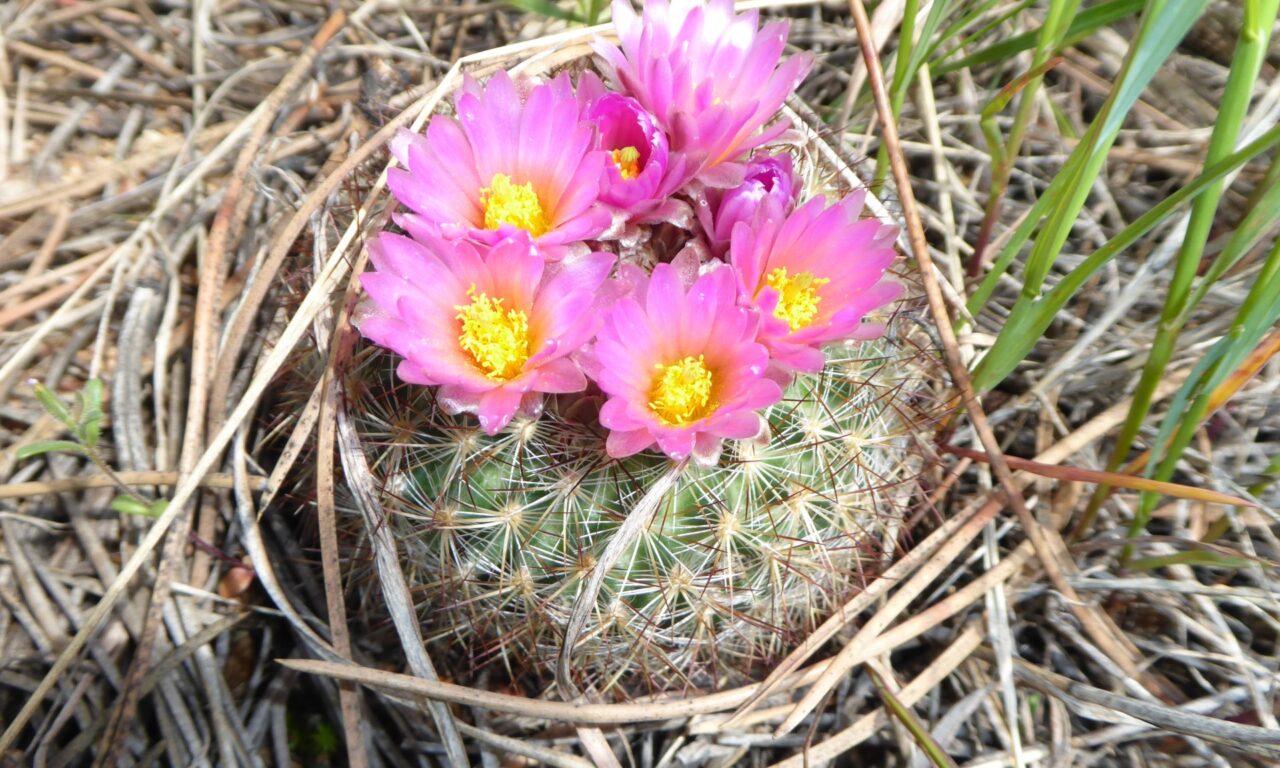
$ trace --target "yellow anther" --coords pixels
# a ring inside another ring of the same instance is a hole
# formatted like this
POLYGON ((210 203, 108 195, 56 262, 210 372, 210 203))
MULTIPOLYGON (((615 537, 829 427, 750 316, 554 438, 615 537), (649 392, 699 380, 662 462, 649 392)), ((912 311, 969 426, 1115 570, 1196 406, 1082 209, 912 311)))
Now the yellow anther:
POLYGON ((639 162, 640 154, 637 148, 633 146, 627 146, 610 152, 613 163, 618 167, 622 179, 627 180, 633 179, 640 174, 639 162))
POLYGON ((541 236, 550 229, 548 219, 540 201, 531 183, 516 184, 505 174, 499 173, 494 175, 489 186, 480 190, 481 202, 484 209, 484 225, 486 229, 496 230, 504 224, 509 224, 525 230, 535 237, 541 236))
POLYGON ((468 304, 455 306, 461 326, 459 345, 485 373, 488 378, 498 381, 506 381, 518 376, 529 357, 529 335, 527 317, 524 312, 512 309, 504 311, 502 298, 494 299, 482 292, 478 293, 473 283, 466 294, 472 299, 468 304))
POLYGON ((831 281, 825 278, 815 278, 813 274, 807 271, 800 272, 793 276, 788 276, 787 268, 776 268, 769 273, 766 279, 768 285, 778 291, 779 295, 778 303, 774 311, 776 317, 785 321, 793 333, 810 325, 816 316, 821 299, 817 289, 831 281))
POLYGON ((715 408, 712 403, 713 375, 705 366, 704 356, 700 355, 696 358, 689 356, 670 365, 656 364, 658 373, 651 391, 649 406, 661 421, 669 425, 684 426, 704 417, 715 408))

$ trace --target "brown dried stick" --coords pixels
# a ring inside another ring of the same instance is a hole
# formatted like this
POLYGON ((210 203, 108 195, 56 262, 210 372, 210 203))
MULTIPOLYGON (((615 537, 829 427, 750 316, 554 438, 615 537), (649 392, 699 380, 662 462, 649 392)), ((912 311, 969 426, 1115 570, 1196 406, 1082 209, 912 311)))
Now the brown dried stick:
MULTIPOLYGON (((114 487, 121 483, 128 486, 165 485, 172 486, 177 484, 182 476, 176 472, 152 471, 127 471, 118 473, 113 477, 105 474, 101 474, 41 481, 33 481, 0 485, 0 499, 17 498, 59 493, 74 492, 95 488, 114 487)), ((204 488, 232 489, 234 485, 232 475, 212 473, 205 476, 200 484, 204 488)), ((247 478, 255 491, 265 489, 267 477, 251 475, 247 478)))
MULTIPOLYGON (((321 550, 322 574, 326 598, 331 641, 337 653, 347 659, 351 659, 351 647, 347 621, 345 594, 339 567, 341 555, 338 551, 334 475, 335 436, 338 387, 334 375, 334 363, 341 341, 332 341, 329 362, 322 377, 316 475, 317 511, 321 550)), ((354 768, 363 768, 368 765, 361 725, 360 696, 355 684, 339 682, 338 689, 348 762, 354 768)))

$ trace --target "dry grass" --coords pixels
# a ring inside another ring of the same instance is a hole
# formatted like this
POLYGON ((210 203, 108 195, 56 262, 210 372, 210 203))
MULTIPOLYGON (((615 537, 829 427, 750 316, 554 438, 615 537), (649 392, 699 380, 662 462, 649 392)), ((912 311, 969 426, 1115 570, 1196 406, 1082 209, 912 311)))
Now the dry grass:
MULTIPOLYGON (((905 554, 758 684, 709 694, 648 697, 622 703, 536 701, 492 668, 481 684, 460 687, 432 665, 450 652, 424 640, 411 593, 358 446, 333 370, 352 354, 346 322, 364 257, 361 241, 385 216, 383 146, 397 125, 419 125, 457 80, 459 58, 474 73, 523 61, 540 70, 581 55, 586 32, 492 4, 374 3, 331 15, 318 5, 277 2, 231 6, 103 0, 63 5, 39 1, 0 8, 0 568, 0 764, 371 764, 592 765, 615 759, 637 766, 815 765, 839 756, 853 764, 928 765, 922 739, 889 714, 891 696, 957 765, 1265 765, 1280 756, 1275 704, 1279 623, 1277 491, 1261 482, 1279 444, 1275 343, 1204 427, 1180 467, 1179 482, 1258 501, 1256 509, 1174 498, 1161 506, 1129 572, 1117 565, 1134 494, 1118 491, 1089 529, 1070 534, 1091 489, 1078 472, 1057 481, 1019 471, 1003 478, 1014 504, 980 463, 950 455, 919 504, 922 521, 899 534, 905 554), (94 377, 107 382, 103 468, 70 452, 18 460, 17 447, 66 435, 33 394, 34 379, 68 402, 94 377), (344 567, 338 497, 362 513, 372 565, 344 567), (169 504, 157 520, 112 511, 121 484, 169 504)), ((1177 216, 1145 237, 1062 313, 1031 359, 983 402, 992 428, 960 418, 944 439, 1079 469, 1102 467, 1154 328, 1179 234, 1177 216)), ((988 93, 1027 69, 1018 58, 919 82, 900 122, 899 170, 910 174, 920 219, 891 187, 883 196, 935 263, 934 310, 960 313, 990 165, 977 122, 988 93)), ((1125 130, 1062 258, 1077 260, 1197 172, 1226 70, 1220 28, 1231 14, 1219 6, 1157 78, 1125 130)), ((1124 22, 1079 42, 1053 74, 1016 166, 995 238, 1009 229, 1066 158, 1059 122, 1078 131, 1095 110, 1126 45, 1124 22)), ((849 7, 770 3, 794 19, 792 44, 817 51, 820 62, 794 106, 850 130, 827 135, 853 161, 872 155, 881 135, 849 7)), ((1213 287, 1187 332, 1157 397, 1167 400, 1248 289, 1256 258, 1213 287)), ((960 366, 989 344, 1019 286, 1010 282, 956 340, 939 339, 960 366)), ((1217 236, 1261 180, 1259 166, 1247 166, 1229 193, 1217 236)), ((881 3, 867 32, 891 51, 895 3, 881 3)))

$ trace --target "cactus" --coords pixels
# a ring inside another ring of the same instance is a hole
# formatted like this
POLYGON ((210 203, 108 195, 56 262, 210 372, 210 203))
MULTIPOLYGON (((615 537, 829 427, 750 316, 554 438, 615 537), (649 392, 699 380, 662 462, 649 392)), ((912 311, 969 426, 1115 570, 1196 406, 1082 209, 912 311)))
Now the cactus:
POLYGON ((348 404, 420 607, 427 638, 460 654, 474 670, 502 664, 513 681, 554 676, 563 696, 713 688, 756 678, 890 562, 920 461, 913 447, 937 368, 927 366, 929 339, 911 318, 918 300, 898 298, 907 279, 883 280, 895 260, 892 227, 858 220, 865 200, 844 162, 781 106, 813 63, 807 54, 780 61, 787 24, 735 13, 731 0, 647 6, 642 19, 618 2, 613 12, 622 49, 597 41, 600 71, 582 60, 543 81, 516 81, 505 71, 463 86, 452 117, 444 105, 425 135, 400 134, 390 148, 402 167, 389 172, 387 185, 408 211, 393 218, 406 234, 380 233, 369 248, 374 270, 360 277, 369 299, 356 324, 369 341, 344 374, 348 404), (733 32, 734 53, 719 46, 726 29, 733 32))
MULTIPOLYGON (((664 497, 650 526, 609 571, 573 659, 580 686, 603 692, 705 688, 753 678, 874 576, 890 554, 892 529, 900 519, 918 468, 911 441, 927 406, 920 394, 927 378, 908 317, 899 315, 884 338, 828 348, 825 371, 795 379, 782 401, 767 410, 768 439, 730 443, 716 467, 687 466, 664 497)), ((592 399, 578 395, 550 399, 540 417, 518 419, 496 436, 487 436, 469 415, 451 416, 436 406, 433 389, 396 383, 391 374, 394 356, 368 347, 347 378, 350 405, 403 555, 405 572, 418 593, 427 637, 463 648, 476 668, 500 662, 514 678, 552 668, 570 609, 603 548, 644 493, 673 463, 654 451, 615 461, 605 454, 603 429, 591 423, 592 399)))

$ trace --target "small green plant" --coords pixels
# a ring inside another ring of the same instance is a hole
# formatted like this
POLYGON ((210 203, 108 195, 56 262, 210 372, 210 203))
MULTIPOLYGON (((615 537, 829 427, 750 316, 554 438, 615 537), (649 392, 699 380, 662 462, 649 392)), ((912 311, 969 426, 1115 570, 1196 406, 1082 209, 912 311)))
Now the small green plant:
POLYGON ((550 18, 554 18, 588 26, 599 24, 607 3, 603 0, 575 0, 576 11, 569 10, 550 0, 509 0, 508 4, 521 10, 550 18))
POLYGON ((95 377, 87 381, 76 395, 75 409, 70 409, 46 386, 38 382, 32 382, 34 394, 48 413, 67 428, 73 438, 38 441, 21 446, 16 450, 16 458, 22 460, 53 452, 76 453, 87 458, 114 482, 121 493, 111 503, 111 509, 123 514, 160 517, 169 503, 165 499, 151 500, 138 495, 120 477, 98 451, 105 414, 103 408, 103 382, 95 377))

